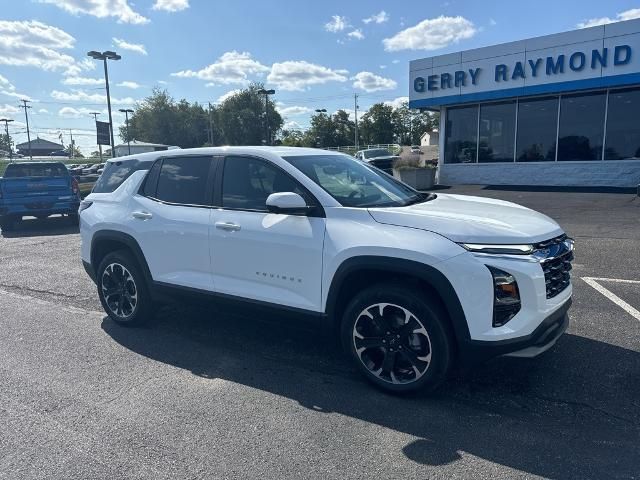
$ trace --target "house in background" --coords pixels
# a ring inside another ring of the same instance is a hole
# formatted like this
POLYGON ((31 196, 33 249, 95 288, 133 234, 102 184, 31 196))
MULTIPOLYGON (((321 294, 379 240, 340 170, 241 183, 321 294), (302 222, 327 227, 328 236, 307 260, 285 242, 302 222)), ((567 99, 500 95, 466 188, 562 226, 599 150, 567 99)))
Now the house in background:
POLYGON ((131 155, 149 152, 169 150, 170 149, 177 149, 181 147, 167 145, 163 144, 159 144, 143 142, 136 140, 132 140, 130 143, 130 151, 129 148, 129 144, 125 143, 121 144, 115 146, 115 157, 125 156, 131 154, 131 155))
POLYGON ((64 149, 63 145, 43 139, 37 138, 30 142, 30 149, 29 146, 29 142, 26 142, 16 145, 16 148, 19 153, 28 157, 31 149, 31 156, 49 156, 50 154, 64 149))
POLYGON ((435 146, 439 145, 439 134, 437 129, 433 129, 435 130, 427 131, 422 134, 421 139, 420 146, 435 146))

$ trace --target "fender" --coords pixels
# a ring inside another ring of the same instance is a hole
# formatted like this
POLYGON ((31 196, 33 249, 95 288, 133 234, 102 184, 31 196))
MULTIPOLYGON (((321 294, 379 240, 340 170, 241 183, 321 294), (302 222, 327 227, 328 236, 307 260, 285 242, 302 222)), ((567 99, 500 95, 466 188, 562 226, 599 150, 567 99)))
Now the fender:
POLYGON ((415 261, 390 257, 378 256, 360 256, 346 259, 338 268, 332 280, 327 297, 326 310, 329 318, 334 318, 335 308, 339 293, 349 275, 359 270, 378 269, 390 273, 409 275, 420 279, 431 286, 440 296, 451 321, 455 336, 458 343, 470 341, 470 335, 465 315, 459 299, 453 287, 445 275, 434 267, 415 261))
POLYGON ((141 268, 147 284, 150 289, 153 284, 153 280, 145 257, 137 241, 131 235, 115 230, 100 230, 95 233, 91 241, 91 268, 95 276, 98 266, 95 260, 96 245, 101 242, 106 241, 112 241, 121 243, 127 246, 134 256, 141 268))

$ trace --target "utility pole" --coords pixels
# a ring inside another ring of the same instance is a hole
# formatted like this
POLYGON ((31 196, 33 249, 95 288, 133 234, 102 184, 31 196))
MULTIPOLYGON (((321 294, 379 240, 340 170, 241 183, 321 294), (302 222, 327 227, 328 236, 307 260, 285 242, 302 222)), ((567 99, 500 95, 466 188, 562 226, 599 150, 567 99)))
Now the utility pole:
MULTIPOLYGON (((98 144, 99 150, 100 159, 100 163, 103 163, 102 144, 98 144)), ((97 116, 100 115, 100 112, 92 112, 89 114, 94 116, 94 120, 96 123, 96 130, 97 128, 97 116)))
POLYGON ((71 129, 69 129, 70 133, 70 159, 73 159, 74 157, 74 142, 71 129))
POLYGON ((212 106, 210 101, 208 104, 209 109, 208 112, 209 123, 210 139, 210 145, 213 146, 214 144, 214 136, 213 125, 212 106))
POLYGON ((28 118, 27 109, 29 109, 33 107, 26 105, 31 102, 30 101, 22 98, 21 102, 24 104, 19 107, 23 108, 25 113, 26 124, 28 140, 28 144, 29 154, 30 160, 33 160, 32 155, 31 144, 30 135, 29 122, 28 118))
POLYGON ((126 121, 127 142, 128 146, 128 155, 131 155, 130 140, 131 140, 129 128, 129 121, 128 114, 135 112, 131 109, 119 109, 119 112, 124 113, 125 113, 126 121))
POLYGON ((269 95, 274 95, 276 90, 271 89, 267 90, 263 88, 257 91, 258 94, 265 94, 265 111, 266 133, 266 145, 271 145, 271 135, 269 123, 268 110, 269 95))
POLYGON ((4 119, 0 119, 0 122, 4 122, 5 124, 5 129, 9 150, 9 156, 10 164, 12 161, 12 148, 10 136, 9 137, 8 124, 9 122, 13 122, 15 120, 10 119, 2 118, 4 119))
POLYGON ((354 104, 355 126, 355 137, 354 142, 356 151, 359 150, 359 144, 358 123, 358 103, 357 98, 358 100, 358 95, 356 92, 354 95, 354 104))

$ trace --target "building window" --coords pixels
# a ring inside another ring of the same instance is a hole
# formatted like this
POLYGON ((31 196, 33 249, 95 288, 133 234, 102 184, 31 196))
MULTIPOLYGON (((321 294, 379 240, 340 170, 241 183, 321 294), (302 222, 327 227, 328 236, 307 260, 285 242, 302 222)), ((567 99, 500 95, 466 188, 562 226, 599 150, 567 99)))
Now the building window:
POLYGON ((478 162, 484 163, 493 162, 513 162, 514 158, 514 145, 516 113, 516 101, 509 102, 480 105, 479 142, 478 162))
POLYGON ((602 147, 604 128, 604 121, 606 105, 606 92, 600 92, 587 94, 563 96, 561 100, 558 148, 558 161, 602 160, 602 147))
POLYGON ((609 95, 609 105, 607 117, 607 124, 605 154, 605 159, 609 160, 628 159, 636 159, 640 158, 640 128, 638 128, 638 112, 640 112, 640 89, 611 91, 609 95))
POLYGON ((557 133, 558 97, 521 100, 518 106, 518 127, 516 147, 517 155, 517 161, 521 162, 534 161, 555 161, 555 155, 556 139, 557 133))
POLYGON ((444 163, 475 163, 477 155, 477 141, 478 105, 467 107, 459 107, 447 109, 446 116, 446 125, 445 150, 444 163))

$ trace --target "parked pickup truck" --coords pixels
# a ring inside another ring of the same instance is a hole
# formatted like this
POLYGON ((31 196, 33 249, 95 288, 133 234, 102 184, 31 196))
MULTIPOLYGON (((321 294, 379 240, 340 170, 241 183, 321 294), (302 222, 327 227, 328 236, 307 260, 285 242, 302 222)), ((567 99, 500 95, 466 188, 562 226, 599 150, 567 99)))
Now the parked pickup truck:
POLYGON ((76 179, 72 177, 64 164, 60 162, 19 162, 8 165, 4 174, 0 179, 0 229, 6 232, 13 229, 23 216, 34 216, 41 219, 56 214, 67 215, 73 223, 78 221, 78 209, 80 201, 79 185, 76 179))

